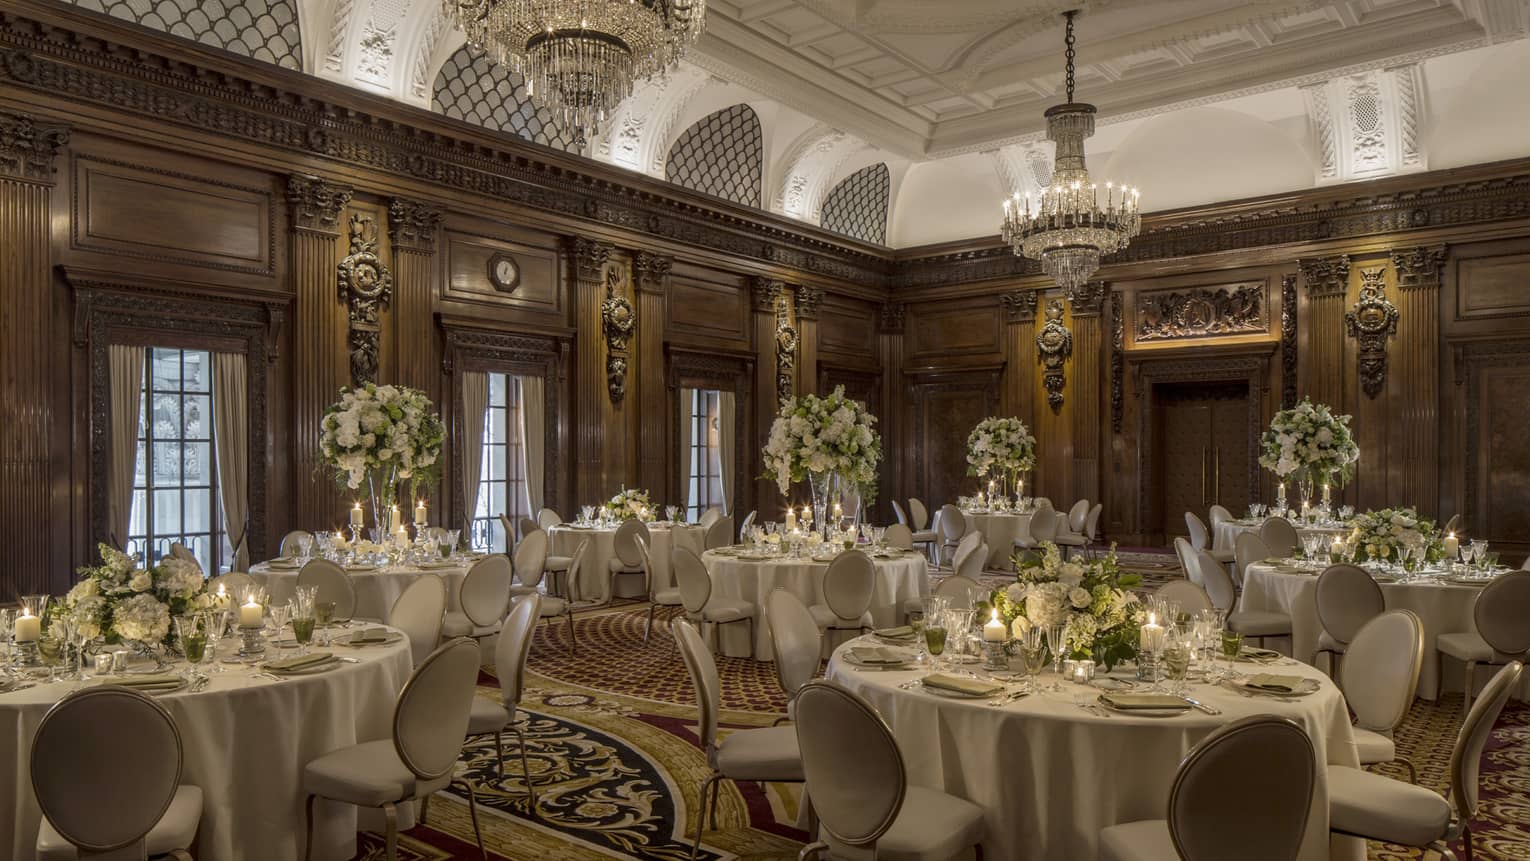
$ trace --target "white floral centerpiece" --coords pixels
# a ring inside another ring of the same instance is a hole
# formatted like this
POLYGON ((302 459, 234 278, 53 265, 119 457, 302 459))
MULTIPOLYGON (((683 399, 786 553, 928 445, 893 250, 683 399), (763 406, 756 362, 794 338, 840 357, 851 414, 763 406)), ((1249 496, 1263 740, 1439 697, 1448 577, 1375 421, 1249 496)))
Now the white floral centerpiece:
POLYGON ((1351 416, 1335 414, 1330 407, 1305 399, 1294 407, 1277 413, 1262 438, 1260 464, 1275 473, 1282 482, 1299 470, 1304 471, 1303 479, 1321 483, 1335 482, 1341 486, 1350 478, 1353 465, 1358 461, 1359 451, 1349 426, 1351 416))
POLYGON ((645 511, 650 519, 654 512, 648 492, 640 489, 628 489, 624 488, 607 502, 604 507, 616 520, 623 521, 635 518, 642 518, 645 511))
POLYGON ((1345 543, 1355 562, 1378 561, 1401 562, 1407 549, 1419 547, 1430 560, 1439 558, 1442 545, 1440 535, 1435 523, 1422 517, 1413 508, 1385 508, 1377 510, 1369 510, 1356 516, 1352 521, 1353 529, 1345 539, 1345 543))
POLYGON ((1012 417, 988 417, 979 422, 970 433, 967 442, 968 474, 983 477, 993 474, 1000 476, 1013 486, 1020 472, 1028 471, 1034 467, 1036 458, 1036 441, 1022 421, 1012 417))
POLYGON ((993 608, 1010 627, 1012 636, 1018 638, 1030 627, 1063 625, 1068 659, 1090 658, 1109 668, 1136 656, 1138 647, 1140 603, 1132 588, 1141 584, 1140 575, 1120 571, 1114 548, 1103 558, 1085 561, 1064 561, 1057 545, 1044 541, 1040 559, 1029 559, 1016 554, 1017 577, 1014 583, 992 592, 987 602, 978 605, 978 618, 986 618, 993 608))
POLYGON ((169 556, 150 569, 139 568, 132 557, 103 543, 97 546, 102 564, 79 569, 80 580, 50 611, 54 625, 66 617, 85 628, 90 639, 102 635, 108 643, 132 642, 145 646, 169 641, 173 616, 208 608, 210 601, 203 572, 196 561, 169 556))
POLYGON ((361 387, 341 389, 339 398, 326 412, 321 422, 320 441, 321 463, 334 469, 337 482, 352 491, 367 483, 373 508, 374 526, 384 526, 383 519, 396 500, 395 487, 399 481, 409 481, 412 489, 436 484, 440 475, 440 457, 445 434, 444 427, 429 398, 423 392, 408 387, 368 384, 361 387))
POLYGON ((860 403, 845 396, 843 386, 837 386, 827 396, 809 394, 783 401, 763 452, 765 476, 776 481, 782 494, 788 494, 792 483, 806 479, 814 483, 815 505, 821 505, 819 484, 831 473, 861 489, 863 501, 875 483, 878 465, 881 458, 881 440, 874 428, 877 419, 860 403))

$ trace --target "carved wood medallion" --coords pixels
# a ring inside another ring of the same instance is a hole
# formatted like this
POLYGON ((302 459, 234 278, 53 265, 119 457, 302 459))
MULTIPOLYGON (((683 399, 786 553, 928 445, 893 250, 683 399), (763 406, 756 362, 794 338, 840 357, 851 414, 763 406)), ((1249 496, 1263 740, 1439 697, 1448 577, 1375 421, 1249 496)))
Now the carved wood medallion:
POLYGON ((1358 369, 1362 388, 1368 397, 1374 398, 1384 389, 1387 366, 1387 339, 1396 334, 1399 315, 1398 308, 1386 297, 1383 280, 1386 268, 1380 267, 1372 269, 1362 269, 1360 295, 1355 306, 1345 314, 1347 332, 1359 341, 1358 369))
POLYGON ((1264 298, 1265 283, 1261 282, 1247 282, 1218 287, 1189 289, 1138 295, 1136 312, 1136 341, 1199 338, 1265 332, 1267 325, 1264 298))
POLYGON ((1061 299, 1051 299, 1045 307, 1045 323, 1035 338, 1044 372, 1043 382, 1047 392, 1047 399, 1054 411, 1060 411, 1063 402, 1066 383, 1064 364, 1071 355, 1073 344, 1073 335, 1062 321, 1064 307, 1061 299))
POLYGON ((380 328, 378 320, 379 312, 390 304, 392 293, 392 275, 376 253, 378 228, 374 218, 357 213, 349 219, 350 254, 338 264, 338 282, 340 299, 348 304, 350 362, 353 385, 359 386, 376 381, 378 368, 380 328))
POLYGON ((795 360, 799 341, 798 330, 792 325, 785 298, 778 300, 776 311, 776 326, 775 331, 777 370, 776 380, 778 401, 785 401, 793 396, 795 360))
POLYGON ((606 272, 606 298, 602 304, 602 319, 608 347, 607 368, 607 378, 609 394, 613 403, 619 403, 624 399, 628 360, 627 353, 631 337, 636 325, 636 311, 622 291, 621 276, 617 270, 611 269, 606 272))

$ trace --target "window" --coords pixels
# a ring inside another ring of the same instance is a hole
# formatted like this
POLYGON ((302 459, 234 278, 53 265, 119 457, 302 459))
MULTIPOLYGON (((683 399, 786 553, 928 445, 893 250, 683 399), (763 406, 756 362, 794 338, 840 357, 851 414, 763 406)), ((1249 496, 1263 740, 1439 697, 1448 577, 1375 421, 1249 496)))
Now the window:
POLYGON ((687 515, 693 522, 710 507, 723 505, 719 432, 720 394, 717 390, 690 390, 690 401, 687 408, 690 425, 689 484, 687 515))
POLYGON ((205 351, 155 347, 146 350, 144 387, 141 392, 137 450, 128 552, 141 554, 146 565, 168 555, 172 543, 183 543, 196 557, 205 572, 215 573, 232 563, 219 507, 213 431, 211 354, 205 351))
POLYGON ((521 387, 517 376, 490 373, 489 392, 477 505, 472 523, 471 543, 475 548, 502 553, 507 549, 507 538, 498 515, 506 513, 513 524, 522 516, 529 516, 522 433, 521 387))

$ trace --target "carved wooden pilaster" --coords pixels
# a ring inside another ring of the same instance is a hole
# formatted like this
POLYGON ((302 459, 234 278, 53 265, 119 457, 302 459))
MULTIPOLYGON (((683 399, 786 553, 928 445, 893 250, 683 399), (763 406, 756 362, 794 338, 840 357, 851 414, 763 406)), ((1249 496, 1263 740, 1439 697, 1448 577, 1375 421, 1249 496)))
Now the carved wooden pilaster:
POLYGON ((776 377, 775 390, 778 402, 783 402, 796 395, 796 368, 800 343, 800 336, 797 327, 793 325, 791 306, 784 295, 778 300, 775 316, 774 337, 776 377))
POLYGON ((801 393, 817 392, 818 387, 818 314, 825 292, 820 288, 803 285, 794 290, 794 303, 796 312, 799 347, 797 358, 798 370, 796 392, 801 393))
MULTIPOLYGON (((770 427, 778 410, 776 340, 777 308, 784 300, 785 285, 780 280, 759 276, 749 279, 748 286, 753 314, 753 341, 755 353, 753 390, 755 394, 753 405, 755 416, 756 440, 768 440, 770 427)), ((761 470, 755 470, 755 500, 761 511, 761 519, 775 519, 765 517, 765 512, 776 512, 781 495, 775 483, 763 477, 761 470)))
POLYGON ((1100 281, 1093 281, 1086 283, 1076 290, 1069 301, 1072 316, 1075 320, 1086 317, 1098 317, 1102 310, 1104 300, 1109 292, 1107 283, 1100 281))
POLYGON ((1004 357, 1006 365, 1000 396, 1000 410, 1005 415, 1017 417, 1034 429, 1034 410, 1035 364, 1030 354, 1034 343, 1039 292, 1032 290, 1016 290, 1000 294, 1000 304, 1005 317, 1006 333, 1003 341, 1004 357))
POLYGON ((575 379, 576 420, 574 467, 575 499, 591 502, 602 498, 605 488, 605 413, 608 405, 602 313, 604 294, 604 270, 613 250, 611 245, 580 237, 564 243, 573 280, 572 297, 577 316, 575 379))
POLYGON ((1111 347, 1110 354, 1111 376, 1110 403, 1112 432, 1118 434, 1122 432, 1124 413, 1124 317, 1123 310, 1124 294, 1118 290, 1111 293, 1111 347))
POLYGON ((1330 257, 1298 260, 1299 277, 1306 290, 1306 308, 1303 329, 1299 334, 1299 385, 1301 392, 1316 401, 1341 409, 1344 403, 1344 375, 1334 371, 1347 365, 1344 326, 1345 299, 1348 289, 1351 262, 1347 254, 1330 257))
POLYGON ((302 321, 303 331, 293 336, 293 396, 291 400, 292 494, 292 523, 320 524, 338 522, 348 505, 332 482, 321 476, 317 447, 323 413, 335 399, 339 388, 350 381, 344 352, 337 346, 346 343, 346 310, 336 295, 336 265, 341 255, 338 243, 342 214, 352 198, 352 188, 310 176, 289 176, 286 191, 289 219, 290 274, 296 299, 294 319, 302 321))
MULTIPOLYGON (((66 126, 40 124, 25 115, 0 112, 0 255, 0 288, 4 294, 5 313, 0 315, 0 451, 0 480, 6 490, 0 496, 0 527, 9 535, 27 537, 14 542, 9 561, 9 585, 19 594, 60 592, 70 584, 68 555, 54 558, 53 550, 69 547, 67 503, 61 507, 52 494, 54 465, 50 454, 56 433, 67 433, 68 421, 56 421, 52 382, 56 364, 51 335, 54 327, 49 228, 50 200, 56 157, 69 138, 66 126)), ((67 467, 59 476, 60 487, 68 484, 67 467)))
POLYGON ((394 197, 390 202, 387 215, 389 236, 394 258, 395 282, 393 305, 393 353, 396 362, 398 383, 425 391, 437 405, 443 402, 439 390, 437 329, 434 323, 432 309, 434 263, 441 213, 437 207, 394 197))
POLYGON ((872 522, 886 523, 892 515, 889 500, 907 497, 912 488, 902 482, 909 469, 903 459, 907 456, 905 411, 902 406, 905 402, 904 359, 904 337, 906 308, 902 303, 888 302, 882 305, 879 312, 878 354, 882 371, 880 375, 881 403, 886 405, 878 423, 882 438, 885 466, 881 469, 878 499, 872 522))
POLYGON ((1395 354, 1399 382, 1406 384, 1405 408, 1395 414, 1388 447, 1400 446, 1399 457, 1393 458, 1403 465, 1401 498, 1415 499, 1421 512, 1433 515, 1439 498, 1440 412, 1440 354, 1437 335, 1440 331, 1439 292, 1448 251, 1443 245, 1391 251, 1390 257, 1397 277, 1399 318, 1395 354))
POLYGON ((1045 313, 1045 322, 1036 338, 1038 358, 1044 370, 1043 383, 1047 393, 1047 399, 1054 412, 1060 411, 1063 404, 1066 381, 1064 366, 1073 353, 1073 336, 1063 321, 1064 310, 1063 299, 1053 299, 1047 302, 1045 313))
POLYGON ((1004 309, 1008 323, 1034 322, 1037 313, 1039 292, 1031 290, 1017 290, 1001 294, 1001 303, 1004 309))
POLYGON ((673 258, 639 251, 634 257, 633 272, 637 291, 638 346, 637 377, 638 387, 636 403, 644 405, 639 412, 638 463, 639 485, 655 493, 670 486, 666 472, 667 433, 668 395, 665 387, 664 354, 667 285, 673 258))
POLYGON ((1298 339, 1298 299, 1296 287, 1297 276, 1293 274, 1283 274, 1281 284, 1281 342, 1282 386, 1282 409, 1288 409, 1294 407, 1297 401, 1298 339))
POLYGON ((1355 305, 1345 316, 1347 333, 1358 340, 1358 371, 1362 389, 1369 398, 1375 399, 1385 388, 1387 369, 1387 340, 1397 333, 1399 312, 1395 305, 1387 298, 1384 285, 1385 267, 1360 269, 1362 281, 1359 297, 1355 305))
POLYGON ((881 306, 879 314, 879 332, 886 334, 900 334, 904 331, 906 308, 902 303, 887 302, 881 306))
POLYGON ((1073 348, 1071 437, 1073 442, 1072 483, 1074 497, 1100 500, 1099 467, 1103 422, 1101 416, 1103 372, 1101 366, 1104 344, 1102 312, 1105 299, 1109 296, 1109 285, 1102 281, 1091 281, 1081 286, 1070 300, 1072 323, 1073 348))

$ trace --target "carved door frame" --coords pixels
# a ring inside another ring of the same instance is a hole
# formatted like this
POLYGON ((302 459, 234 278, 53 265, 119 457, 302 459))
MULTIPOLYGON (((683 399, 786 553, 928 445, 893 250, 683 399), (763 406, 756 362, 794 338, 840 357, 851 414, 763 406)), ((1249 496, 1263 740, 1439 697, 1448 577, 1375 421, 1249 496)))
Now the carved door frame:
POLYGON ((925 501, 933 519, 934 507, 955 500, 934 500, 931 496, 932 486, 927 434, 923 433, 927 394, 933 390, 967 392, 988 399, 989 407, 984 414, 993 415, 998 410, 1003 368, 1001 364, 964 368, 940 369, 912 369, 905 372, 906 426, 912 442, 913 488, 905 481, 898 491, 905 496, 916 495, 925 501))
POLYGON ((710 351, 700 351, 666 345, 666 387, 669 422, 668 445, 671 466, 668 472, 666 498, 672 501, 680 497, 680 484, 689 478, 682 476, 686 453, 681 451, 679 426, 686 419, 679 395, 681 388, 711 389, 732 392, 735 397, 735 443, 733 499, 726 501, 737 524, 737 512, 746 507, 757 508, 750 496, 753 481, 749 472, 750 454, 759 447, 750 434, 755 360, 751 355, 731 355, 710 351))

